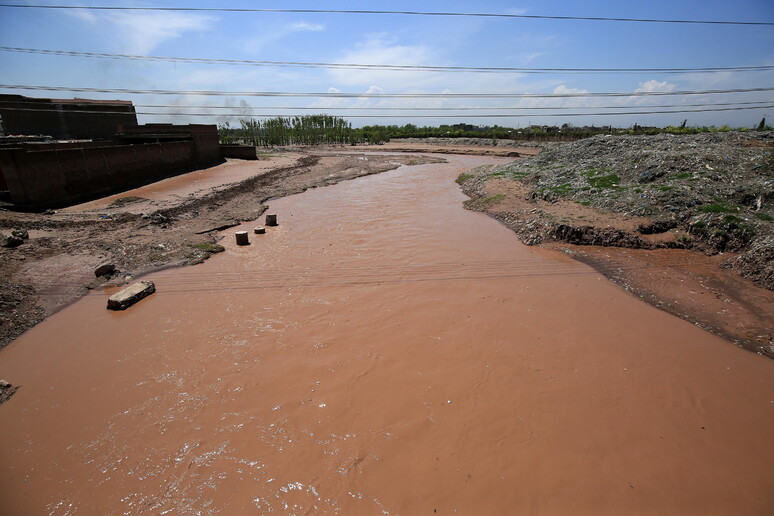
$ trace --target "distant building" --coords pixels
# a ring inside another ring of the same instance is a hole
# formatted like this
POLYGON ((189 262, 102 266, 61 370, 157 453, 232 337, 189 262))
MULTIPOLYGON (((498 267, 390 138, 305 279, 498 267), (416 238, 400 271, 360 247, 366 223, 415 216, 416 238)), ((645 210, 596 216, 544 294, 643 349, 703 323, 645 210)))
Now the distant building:
POLYGON ((2 131, 7 135, 46 135, 58 140, 77 139, 113 139, 119 125, 124 127, 137 126, 137 119, 135 109, 131 101, 111 100, 33 98, 20 95, 0 95, 0 120, 2 120, 2 131))

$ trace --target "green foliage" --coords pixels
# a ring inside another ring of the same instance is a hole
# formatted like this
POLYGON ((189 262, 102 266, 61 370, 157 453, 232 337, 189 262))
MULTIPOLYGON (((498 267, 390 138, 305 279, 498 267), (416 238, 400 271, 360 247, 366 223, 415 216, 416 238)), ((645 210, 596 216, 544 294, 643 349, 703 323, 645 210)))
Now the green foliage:
POLYGON ((618 186, 621 180, 618 175, 611 173, 611 169, 604 167, 591 169, 583 173, 587 181, 592 188, 604 189, 605 188, 614 188, 618 186))
POLYGON ((260 120, 252 119, 240 119, 240 128, 233 128, 227 123, 218 127, 221 143, 241 143, 255 146, 302 145, 336 144, 353 143, 357 141, 358 135, 357 131, 352 129, 351 124, 343 118, 327 115, 303 115, 305 116, 281 117, 260 120))
POLYGON ((774 221, 774 217, 765 213, 761 213, 759 212, 754 214, 757 219, 764 221, 774 221))
POLYGON ((455 181, 457 184, 461 184, 470 179, 474 177, 476 177, 472 174, 463 173, 459 175, 455 181))
POLYGON ((479 203, 486 204, 492 204, 500 201, 504 199, 506 195, 502 194, 498 194, 491 196, 480 199, 479 203))
POLYGON ((567 196, 572 194, 575 190, 571 187, 570 183, 564 183, 559 185, 542 187, 537 189, 538 192, 543 193, 548 193, 553 194, 559 196, 567 196))
POLYGON ((725 204, 719 204, 714 204, 702 205, 697 208, 699 212, 706 213, 735 213, 737 210, 725 204))

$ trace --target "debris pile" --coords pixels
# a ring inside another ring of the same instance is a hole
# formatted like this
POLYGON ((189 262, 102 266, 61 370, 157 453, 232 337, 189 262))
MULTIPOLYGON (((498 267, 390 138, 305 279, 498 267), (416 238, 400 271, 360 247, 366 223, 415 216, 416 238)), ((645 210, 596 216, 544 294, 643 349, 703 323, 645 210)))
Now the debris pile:
MULTIPOLYGON (((537 203, 569 201, 598 210, 633 217, 647 217, 655 222, 639 227, 639 235, 661 233, 677 227, 687 234, 680 242, 669 242, 669 246, 691 248, 711 253, 731 251, 741 254, 727 264, 765 288, 774 289, 774 133, 752 132, 716 132, 691 135, 618 136, 600 135, 575 142, 549 145, 537 156, 481 171, 462 182, 465 192, 475 199, 482 197, 486 182, 492 179, 506 179, 521 182, 529 191, 529 198, 537 203)), ((509 226, 522 228, 517 231, 525 242, 531 244, 554 240, 565 241, 564 235, 579 241, 586 237, 580 233, 596 232, 591 226, 560 228, 551 219, 532 224, 539 234, 515 220, 509 226)), ((639 247, 632 238, 619 236, 602 245, 616 245, 617 240, 627 247, 639 247)), ((474 202, 470 208, 488 211, 474 202)), ((597 245, 601 238, 588 237, 597 245)))

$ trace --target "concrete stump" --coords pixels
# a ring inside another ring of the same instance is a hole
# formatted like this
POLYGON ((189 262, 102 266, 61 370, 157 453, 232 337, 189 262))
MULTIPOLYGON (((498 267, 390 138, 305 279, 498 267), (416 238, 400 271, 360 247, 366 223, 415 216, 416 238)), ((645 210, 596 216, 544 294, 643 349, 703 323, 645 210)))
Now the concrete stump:
POLYGON ((278 224, 277 219, 277 215, 275 214, 267 214, 266 217, 266 223, 265 221, 266 226, 277 226, 278 224))
POLYGON ((235 232, 236 241, 237 245, 243 246, 245 245, 249 245, 249 239, 248 232, 246 231, 239 231, 235 232))
POLYGON ((257 234, 265 234, 266 232, 266 231, 265 227, 259 227, 261 226, 254 228, 254 233, 257 234))
POLYGON ((124 310, 146 297, 155 292, 155 284, 151 281, 140 281, 128 287, 113 295, 108 299, 107 308, 111 310, 124 310))

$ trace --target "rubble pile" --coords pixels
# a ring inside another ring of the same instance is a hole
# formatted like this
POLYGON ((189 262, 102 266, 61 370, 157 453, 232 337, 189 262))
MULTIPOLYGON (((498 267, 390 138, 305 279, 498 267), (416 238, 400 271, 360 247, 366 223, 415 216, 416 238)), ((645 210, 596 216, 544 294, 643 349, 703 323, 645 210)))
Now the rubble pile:
MULTIPOLYGON (((491 169, 464 183, 465 192, 475 198, 485 182, 493 178, 514 180, 528 186, 532 199, 551 202, 568 200, 606 212, 655 219, 652 228, 642 228, 641 234, 657 232, 664 228, 680 228, 690 235, 678 245, 714 253, 728 251, 741 253, 727 264, 765 288, 774 290, 774 137, 771 132, 711 132, 693 135, 666 134, 643 136, 625 135, 621 136, 601 135, 578 141, 547 146, 539 155, 491 169)), ((552 240, 573 231, 558 232, 548 224, 547 236, 552 240)), ((544 238, 525 238, 535 244, 544 238)))

